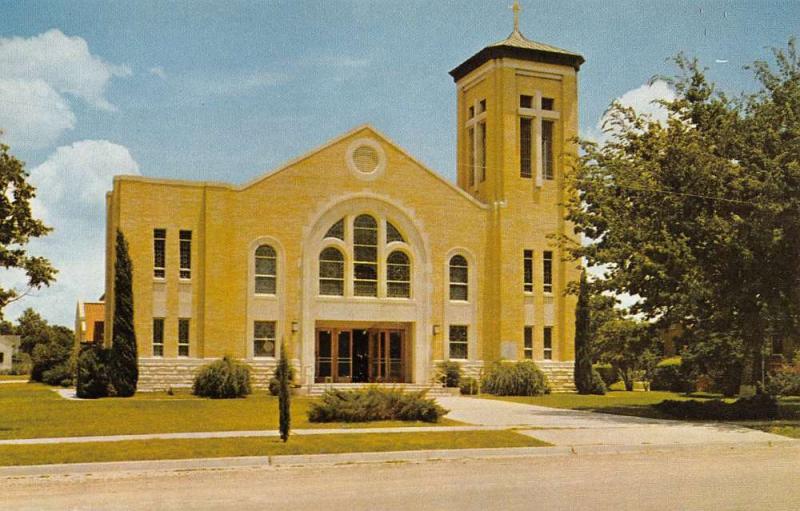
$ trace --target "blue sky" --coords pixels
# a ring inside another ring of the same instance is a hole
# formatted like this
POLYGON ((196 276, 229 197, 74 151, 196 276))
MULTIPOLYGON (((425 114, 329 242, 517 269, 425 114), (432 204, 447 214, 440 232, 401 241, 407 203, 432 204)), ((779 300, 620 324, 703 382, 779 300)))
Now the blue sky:
MULTIPOLYGON (((455 179, 454 85, 448 71, 486 45, 506 37, 512 28, 511 0, 449 1, 298 0, 258 2, 26 2, 3 2, 0 23, 0 125, 15 154, 25 160, 41 192, 37 210, 57 229, 53 235, 32 247, 52 258, 61 271, 59 283, 6 309, 10 318, 29 305, 54 321, 71 325, 77 298, 95 299, 102 291, 102 196, 114 173, 242 183, 362 123, 370 123, 448 179, 455 179)), ((755 59, 770 57, 768 47, 783 46, 797 31, 800 1, 522 1, 521 30, 529 38, 583 53, 587 61, 580 73, 580 118, 582 133, 593 134, 604 110, 614 98, 623 97, 642 106, 664 90, 641 87, 656 75, 672 72, 666 59, 682 50, 709 66, 709 76, 727 91, 752 89, 751 73, 741 68, 755 59)), ((4 286, 14 282, 13 275, 0 277, 4 286)))

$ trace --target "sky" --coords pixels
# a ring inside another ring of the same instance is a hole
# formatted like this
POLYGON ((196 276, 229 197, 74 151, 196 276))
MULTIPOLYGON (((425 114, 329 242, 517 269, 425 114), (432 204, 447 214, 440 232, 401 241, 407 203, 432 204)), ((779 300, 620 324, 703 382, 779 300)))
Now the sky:
MULTIPOLYGON (((33 307, 50 321, 72 327, 77 300, 96 300, 103 292, 104 252, 104 197, 117 173, 180 179, 219 181, 241 184, 363 123, 371 124, 443 176, 455 181, 455 86, 447 72, 485 46, 506 37, 512 30, 511 0, 400 0, 186 1, 0 1, 0 138, 25 164, 38 191, 33 212, 54 228, 52 235, 30 243, 31 252, 48 257, 59 270, 57 282, 6 307, 4 315, 13 320, 24 308, 33 307)), ((671 97, 673 91, 656 77, 675 73, 669 58, 680 52, 698 58, 721 89, 735 93, 752 90, 755 84, 745 65, 770 56, 771 47, 784 47, 799 31, 800 1, 659 1, 522 0, 521 30, 526 37, 581 53, 587 60, 579 72, 580 130, 585 137, 602 138, 598 123, 614 98, 657 116, 652 99, 671 97)), ((23 287, 20 273, 0 269, 0 285, 23 287)))

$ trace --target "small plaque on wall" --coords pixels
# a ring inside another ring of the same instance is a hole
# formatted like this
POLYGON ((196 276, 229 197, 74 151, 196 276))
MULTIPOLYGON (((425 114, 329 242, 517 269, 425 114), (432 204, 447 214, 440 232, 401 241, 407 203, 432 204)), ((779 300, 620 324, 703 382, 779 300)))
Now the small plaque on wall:
POLYGON ((501 346, 501 358, 509 360, 517 360, 517 343, 513 341, 502 341, 501 346))

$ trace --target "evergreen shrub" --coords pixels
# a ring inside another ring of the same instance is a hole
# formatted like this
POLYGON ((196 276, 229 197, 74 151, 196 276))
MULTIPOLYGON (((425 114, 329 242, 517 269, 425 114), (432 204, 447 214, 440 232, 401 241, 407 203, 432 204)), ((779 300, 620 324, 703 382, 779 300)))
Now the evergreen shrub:
POLYGON ((462 375, 461 365, 457 362, 453 361, 444 361, 437 364, 438 377, 439 381, 449 388, 459 388, 462 375))
POLYGON ((195 377, 193 387, 193 393, 198 396, 218 399, 239 398, 251 393, 251 369, 248 365, 226 355, 223 359, 215 361, 200 368, 195 377))
POLYGON ((333 389, 326 391, 318 402, 312 403, 308 413, 309 421, 314 422, 362 422, 390 420, 436 422, 449 411, 436 404, 435 400, 424 397, 427 391, 415 392, 403 392, 397 389, 387 389, 376 387, 368 387, 364 389, 348 391, 333 389))
MULTIPOLYGON (((269 393, 273 396, 278 396, 280 391, 280 380, 282 371, 280 363, 276 368, 273 375, 270 379, 268 383, 268 389, 269 393)), ((288 368, 288 379, 290 383, 294 381, 295 377, 295 370, 293 366, 289 365, 288 368)))
POLYGON ((108 356, 108 351, 99 346, 90 345, 82 348, 77 360, 76 379, 76 393, 79 398, 92 399, 106 397, 109 395, 108 356))
POLYGON ((532 396, 545 394, 551 392, 546 376, 533 361, 526 360, 518 362, 498 361, 492 364, 488 372, 481 383, 481 387, 483 391, 490 394, 506 396, 532 396))
POLYGON ((682 366, 682 362, 680 357, 672 357, 660 361, 653 370, 651 382, 651 389, 655 390, 677 392, 690 392, 694 390, 694 382, 690 380, 682 366))
POLYGON ((660 411, 679 419, 712 420, 728 421, 733 420, 753 420, 774 419, 778 417, 779 412, 777 400, 772 396, 762 393, 746 398, 741 398, 732 403, 727 403, 721 400, 700 401, 696 400, 681 401, 673 400, 666 400, 653 406, 660 411))
POLYGON ((475 395, 479 393, 480 387, 480 382, 476 378, 470 377, 463 377, 460 381, 460 391, 462 395, 475 395))

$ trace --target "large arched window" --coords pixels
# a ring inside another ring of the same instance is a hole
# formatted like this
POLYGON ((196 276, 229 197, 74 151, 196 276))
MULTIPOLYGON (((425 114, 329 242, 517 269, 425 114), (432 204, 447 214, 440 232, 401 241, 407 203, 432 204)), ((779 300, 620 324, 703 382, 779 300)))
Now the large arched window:
POLYGON ((388 256, 386 270, 387 296, 391 297, 410 298, 410 282, 411 268, 409 259, 407 255, 400 251, 394 251, 388 256))
POLYGON ((449 265, 450 301, 468 301, 469 294, 468 289, 468 263, 464 257, 460 255, 454 255, 450 260, 449 265))
POLYGON ((356 296, 377 297, 377 291, 378 277, 377 258, 378 228, 376 220, 371 215, 360 215, 354 220, 353 241, 354 255, 353 264, 354 286, 353 291, 356 296))
POLYGON ((268 245, 260 245, 255 252, 255 294, 268 294, 272 295, 276 294, 277 257, 274 248, 268 245))
POLYGON ((344 296, 344 256, 339 250, 333 247, 328 247, 321 252, 319 258, 319 291, 320 295, 333 296, 344 296))

